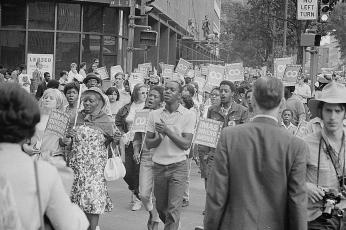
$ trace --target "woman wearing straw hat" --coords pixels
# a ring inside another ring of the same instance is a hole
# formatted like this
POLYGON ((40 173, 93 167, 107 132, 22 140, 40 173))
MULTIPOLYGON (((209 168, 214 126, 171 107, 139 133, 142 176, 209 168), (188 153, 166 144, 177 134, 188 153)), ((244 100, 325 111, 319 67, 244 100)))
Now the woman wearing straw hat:
POLYGON ((345 117, 346 109, 346 86, 333 82, 324 87, 319 98, 310 100, 308 104, 310 110, 313 116, 316 116, 322 119, 324 125, 321 131, 311 134, 304 138, 309 147, 309 151, 307 155, 307 175, 308 207, 308 229, 344 229, 342 226, 342 209, 346 208, 345 194, 345 182, 344 178, 346 174, 345 167, 345 157, 346 149, 345 145, 346 141, 345 136, 345 132, 343 128, 343 121, 345 117), (327 193, 336 195, 342 192, 343 196, 341 202, 336 205, 340 211, 336 211, 334 204, 331 205, 332 209, 331 215, 321 215, 328 210, 325 210, 327 203, 325 198, 327 193))

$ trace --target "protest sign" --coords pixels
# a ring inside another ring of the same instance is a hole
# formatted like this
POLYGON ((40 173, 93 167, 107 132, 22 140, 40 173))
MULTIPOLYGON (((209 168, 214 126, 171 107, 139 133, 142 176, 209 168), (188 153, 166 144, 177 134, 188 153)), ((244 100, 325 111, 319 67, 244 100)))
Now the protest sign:
POLYGON ((109 77, 106 67, 105 66, 103 67, 97 68, 97 73, 101 76, 99 77, 103 80, 110 78, 109 77))
POLYGON ((200 118, 199 123, 198 121, 194 143, 197 144, 204 145, 210 147, 215 148, 219 139, 222 127, 222 122, 210 119, 202 118, 200 118))
POLYGON ((144 84, 144 75, 141 73, 131 73, 130 78, 129 76, 129 81, 131 92, 132 92, 135 85, 141 83, 139 84, 144 84))
POLYGON ((209 72, 209 70, 208 66, 202 65, 201 68, 201 74, 205 76, 207 76, 209 72))
POLYGON ((316 20, 318 15, 318 1, 316 0, 297 0, 297 20, 316 20))
POLYGON ((209 72, 207 80, 207 84, 211 86, 219 86, 219 85, 224 78, 225 67, 224 66, 210 65, 209 68, 209 72))
POLYGON ((183 76, 193 67, 192 63, 189 62, 181 58, 180 59, 177 66, 176 67, 175 72, 182 74, 183 76))
POLYGON ((287 57, 289 58, 275 58, 274 61, 274 77, 282 79, 286 68, 286 65, 291 64, 292 64, 292 57, 287 57))
POLYGON ((59 138, 63 138, 67 129, 69 123, 69 119, 70 117, 67 113, 57 110, 53 110, 50 115, 49 117, 45 131, 47 133, 51 133, 59 137, 59 138))
POLYGON ((164 64, 162 64, 162 76, 165 80, 170 79, 172 79, 174 70, 174 65, 164 64))
POLYGON ((193 79, 195 74, 195 71, 192 69, 188 70, 188 71, 184 77, 187 77, 193 79))
POLYGON ((121 73, 123 73, 123 70, 121 66, 119 65, 115 65, 117 66, 111 66, 110 69, 110 73, 111 77, 110 78, 113 83, 115 80, 115 75, 120 72, 121 73))
POLYGON ((293 65, 289 64, 291 65, 286 65, 285 71, 284 74, 282 81, 293 83, 297 83, 297 78, 300 74, 302 69, 301 65, 293 65))
POLYGON ((33 54, 29 53, 28 55, 27 53, 27 74, 32 78, 34 72, 38 72, 42 73, 42 77, 44 72, 49 72, 52 77, 53 75, 53 62, 54 64, 53 58, 53 54, 33 54), (38 64, 38 65, 35 64, 39 63, 38 64))
POLYGON ((230 81, 234 82, 235 81, 243 81, 244 79, 244 72, 243 63, 234 63, 232 64, 226 64, 226 73, 225 78, 230 81))
POLYGON ((135 117, 133 123, 131 127, 131 131, 134 132, 146 132, 147 125, 149 116, 149 111, 138 111, 135 113, 135 117))

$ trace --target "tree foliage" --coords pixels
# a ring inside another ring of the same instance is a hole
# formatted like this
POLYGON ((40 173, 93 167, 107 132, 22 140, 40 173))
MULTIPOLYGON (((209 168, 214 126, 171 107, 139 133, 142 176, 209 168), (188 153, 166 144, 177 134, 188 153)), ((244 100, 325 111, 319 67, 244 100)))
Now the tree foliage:
POLYGON ((331 31, 331 35, 335 36, 336 40, 338 41, 342 59, 346 59, 346 32, 345 34, 346 26, 346 4, 340 4, 340 3, 335 6, 330 18, 330 22, 327 28, 331 31))

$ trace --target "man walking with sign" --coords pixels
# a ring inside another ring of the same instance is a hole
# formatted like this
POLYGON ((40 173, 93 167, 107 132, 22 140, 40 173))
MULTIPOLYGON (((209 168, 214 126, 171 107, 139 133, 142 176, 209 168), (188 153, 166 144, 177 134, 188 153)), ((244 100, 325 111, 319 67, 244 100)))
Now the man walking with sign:
POLYGON ((148 149, 156 148, 153 152, 152 160, 154 163, 154 193, 156 200, 156 205, 160 218, 164 224, 164 230, 178 230, 180 223, 180 215, 182 208, 183 196, 187 183, 188 174, 187 157, 186 152, 191 146, 195 125, 195 116, 192 116, 191 112, 180 104, 182 91, 182 86, 176 81, 168 81, 165 86, 164 93, 165 108, 159 109, 151 112, 149 116, 148 129, 146 141, 148 149))
POLYGON ((306 217, 306 201, 305 184, 306 168, 305 155, 308 150, 306 144, 301 140, 281 130, 277 119, 280 107, 283 102, 283 84, 279 79, 263 77, 257 80, 254 84, 252 99, 256 114, 252 122, 246 124, 224 129, 221 135, 215 156, 215 164, 208 180, 206 208, 204 223, 204 230, 218 230, 235 229, 239 230, 260 229, 267 229, 306 230, 307 226, 306 217))

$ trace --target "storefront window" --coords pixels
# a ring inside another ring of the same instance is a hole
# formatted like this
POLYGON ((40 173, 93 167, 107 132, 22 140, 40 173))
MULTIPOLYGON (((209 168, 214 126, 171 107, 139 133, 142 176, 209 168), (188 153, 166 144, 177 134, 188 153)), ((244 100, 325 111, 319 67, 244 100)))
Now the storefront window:
POLYGON ((60 78, 59 77, 60 72, 64 70, 69 71, 70 69, 70 64, 73 62, 79 64, 78 60, 79 58, 79 34, 63 33, 57 33, 56 57, 55 60, 56 65, 55 69, 56 75, 55 73, 56 78, 60 78))
POLYGON ((102 32, 102 14, 103 8, 98 6, 90 5, 86 5, 82 8, 84 9, 83 20, 83 31, 86 32, 102 32))
POLYGON ((118 12, 120 12, 117 9, 113 8, 105 8, 104 11, 104 33, 114 34, 118 35, 119 16, 118 12))
POLYGON ((53 54, 54 50, 54 45, 53 47, 54 41, 54 33, 48 32, 29 32, 28 35, 28 53, 43 54, 53 54))
POLYGON ((103 54, 116 54, 117 52, 116 45, 117 41, 116 37, 112 36, 104 36, 103 39, 103 54))
MULTIPOLYGON (((86 63, 90 66, 91 63, 94 58, 99 58, 100 60, 101 42, 101 37, 97 35, 82 35, 82 60, 88 62, 86 63)), ((101 67, 101 62, 100 65, 101 67)))
POLYGON ((80 16, 81 8, 79 4, 78 4, 59 3, 58 6, 58 30, 73 31, 80 31, 80 16))
POLYGON ((55 6, 54 1, 46 1, 44 2, 34 1, 29 3, 29 28, 32 29, 49 29, 53 30, 54 28, 55 12, 55 6))
POLYGON ((0 31, 0 56, 1 64, 3 64, 5 68, 7 68, 12 69, 21 64, 25 64, 25 32, 13 31, 0 31))
POLYGON ((0 27, 7 28, 12 28, 25 29, 26 8, 25 0, 1 0, 0 5, 1 5, 1 9, 0 16, 1 14, 0 24, 1 22, 0 27))

